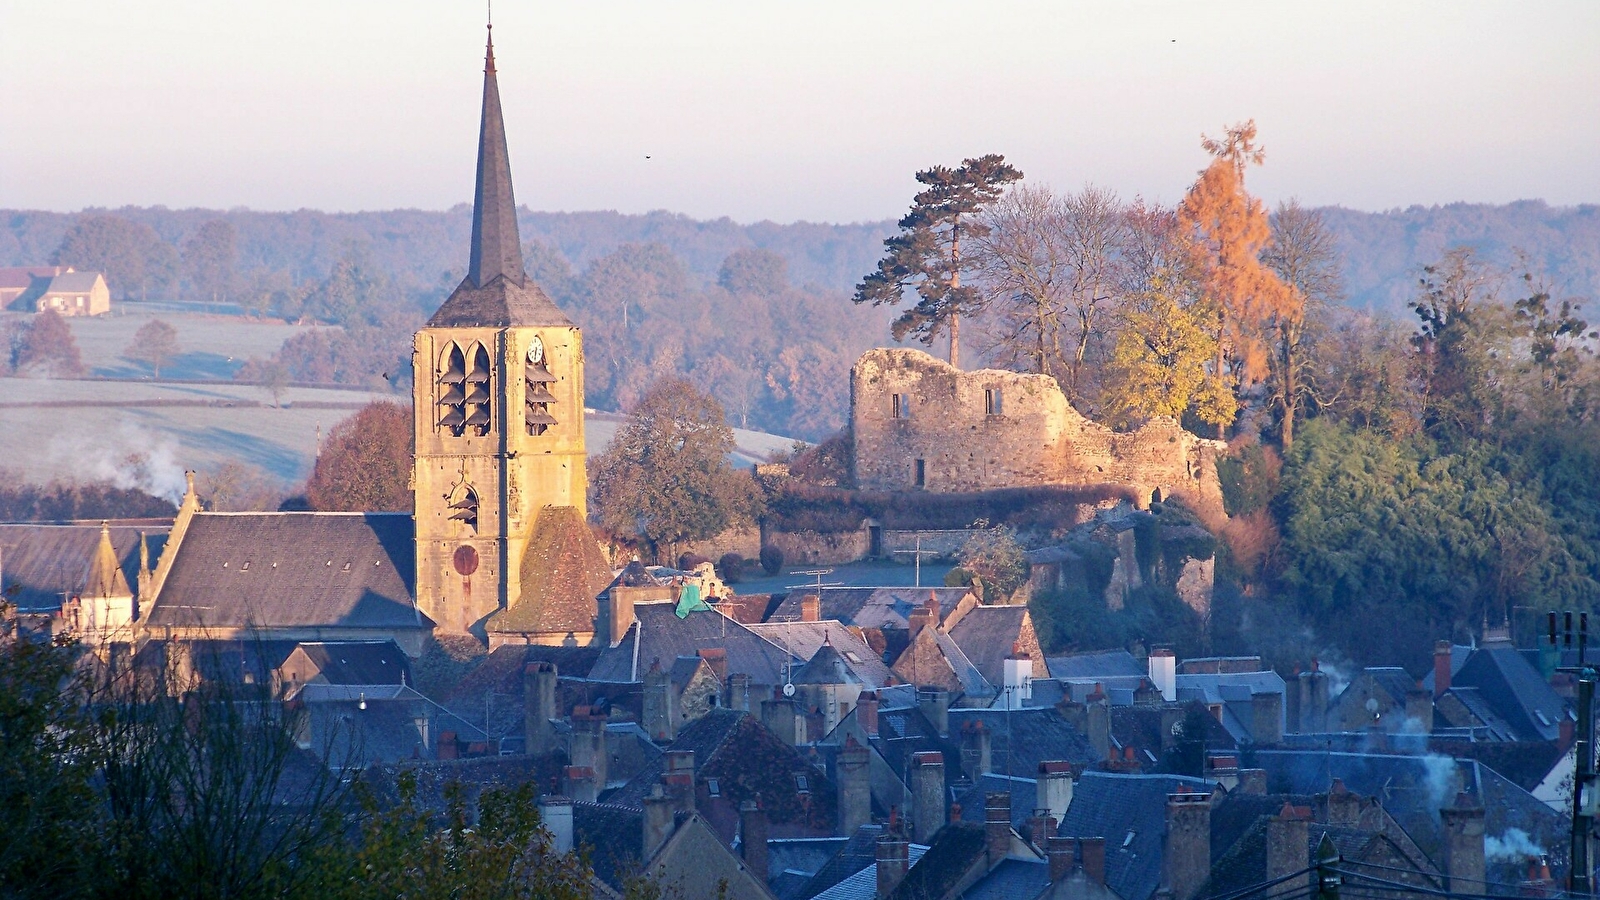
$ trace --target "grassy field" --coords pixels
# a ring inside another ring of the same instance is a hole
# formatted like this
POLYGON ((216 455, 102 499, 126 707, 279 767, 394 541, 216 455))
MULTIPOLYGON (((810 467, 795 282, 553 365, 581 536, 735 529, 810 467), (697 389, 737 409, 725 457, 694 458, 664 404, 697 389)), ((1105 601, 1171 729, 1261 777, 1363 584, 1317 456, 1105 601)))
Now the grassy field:
MULTIPOLYGON (((112 314, 93 318, 71 318, 67 319, 90 375, 114 378, 145 378, 151 375, 148 365, 124 357, 138 328, 153 318, 161 318, 176 329, 181 354, 162 369, 162 377, 176 379, 229 379, 248 358, 271 356, 288 338, 310 329, 306 326, 289 325, 279 320, 254 320, 233 316, 162 313, 155 315, 137 304, 117 303, 112 314)), ((0 314, 0 327, 9 318, 27 318, 19 313, 0 314)))

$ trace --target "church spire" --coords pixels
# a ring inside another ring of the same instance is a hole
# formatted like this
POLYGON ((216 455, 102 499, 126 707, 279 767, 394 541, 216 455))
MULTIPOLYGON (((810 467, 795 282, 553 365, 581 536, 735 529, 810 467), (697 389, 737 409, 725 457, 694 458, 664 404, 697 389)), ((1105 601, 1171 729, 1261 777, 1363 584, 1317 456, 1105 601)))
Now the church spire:
POLYGON ((493 54, 492 25, 487 45, 475 198, 474 205, 469 276, 474 285, 481 289, 499 275, 521 286, 525 279, 502 113, 493 54))

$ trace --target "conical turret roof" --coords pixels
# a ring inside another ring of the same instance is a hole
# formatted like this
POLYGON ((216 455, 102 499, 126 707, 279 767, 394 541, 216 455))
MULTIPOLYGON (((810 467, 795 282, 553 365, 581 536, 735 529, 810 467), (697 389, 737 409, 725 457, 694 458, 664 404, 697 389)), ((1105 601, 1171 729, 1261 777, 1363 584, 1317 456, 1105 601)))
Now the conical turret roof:
POLYGON ((99 543, 90 564, 85 586, 82 595, 86 597, 131 597, 132 593, 121 567, 111 540, 108 523, 103 521, 99 543))

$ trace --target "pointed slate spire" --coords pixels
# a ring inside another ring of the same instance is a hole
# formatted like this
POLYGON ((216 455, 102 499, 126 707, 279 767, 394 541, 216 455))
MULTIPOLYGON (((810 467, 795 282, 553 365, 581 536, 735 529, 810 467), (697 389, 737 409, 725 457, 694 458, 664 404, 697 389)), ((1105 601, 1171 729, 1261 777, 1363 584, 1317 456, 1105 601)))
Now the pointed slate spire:
POLYGON ((492 24, 487 46, 472 234, 469 276, 475 286, 481 289, 497 276, 503 276, 520 286, 525 279, 502 113, 493 55, 492 24))
POLYGON ((83 596, 88 597, 106 598, 113 597, 131 597, 132 593, 123 573, 110 537, 108 522, 102 522, 100 538, 95 554, 91 561, 83 596))

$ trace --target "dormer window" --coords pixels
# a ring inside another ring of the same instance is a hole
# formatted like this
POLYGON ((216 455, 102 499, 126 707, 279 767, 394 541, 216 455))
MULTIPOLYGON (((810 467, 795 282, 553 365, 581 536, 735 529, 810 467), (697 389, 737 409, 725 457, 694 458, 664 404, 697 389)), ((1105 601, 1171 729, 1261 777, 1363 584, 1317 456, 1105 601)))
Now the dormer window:
POLYGON ((550 406, 558 401, 549 388, 557 379, 550 373, 542 340, 534 335, 529 347, 525 369, 525 423, 528 436, 538 436, 544 434, 551 426, 557 423, 557 419, 551 415, 550 406))

